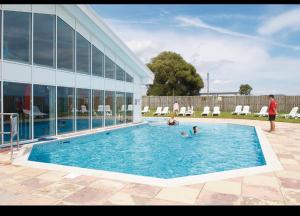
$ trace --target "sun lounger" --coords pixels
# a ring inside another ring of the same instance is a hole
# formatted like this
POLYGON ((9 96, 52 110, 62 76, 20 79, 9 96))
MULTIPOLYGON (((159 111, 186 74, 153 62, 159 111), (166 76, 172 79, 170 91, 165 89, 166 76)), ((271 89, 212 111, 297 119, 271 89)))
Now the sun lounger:
POLYGON ((250 114, 250 106, 247 106, 247 105, 243 107, 243 109, 240 114, 242 115, 246 115, 250 114))
POLYGON ((260 111, 259 113, 254 113, 254 116, 259 116, 260 117, 264 116, 268 116, 268 111, 267 113, 268 107, 267 106, 263 106, 260 111))
POLYGON ((110 108, 110 105, 106 105, 105 108, 105 114, 108 116, 112 116, 112 112, 110 108))
POLYGON ((127 111, 133 111, 133 105, 131 104, 129 104, 127 108, 127 111))
POLYGON ((162 107, 157 107, 157 109, 155 113, 153 114, 156 115, 161 115, 162 109, 162 107))
POLYGON ((149 106, 145 106, 141 113, 144 114, 149 112, 149 106))
POLYGON ((282 117, 289 118, 294 118, 298 117, 297 112, 299 108, 297 107, 293 107, 289 114, 283 114, 282 117))
MULTIPOLYGON (((44 116, 48 114, 41 112, 37 106, 33 106, 33 116, 37 117, 40 116, 44 116)), ((23 109, 23 112, 28 115, 31 115, 31 111, 26 109, 23 109)))
POLYGON ((213 111, 212 115, 215 116, 219 116, 220 114, 220 107, 219 106, 215 106, 213 109, 213 111))
POLYGON ((210 112, 209 108, 210 107, 206 106, 205 105, 204 110, 201 115, 204 116, 204 115, 208 116, 210 112))
POLYGON ((88 112, 86 106, 85 105, 81 105, 81 109, 80 112, 83 113, 87 113, 88 112))
POLYGON ((188 108, 188 109, 185 114, 191 116, 194 114, 193 107, 193 106, 189 107, 188 108))
POLYGON ((242 110, 242 106, 241 105, 238 105, 235 107, 235 111, 231 113, 233 114, 231 115, 237 115, 241 114, 242 110))
POLYGON ((185 116, 186 114, 186 107, 181 107, 179 112, 178 115, 179 116, 180 115, 185 116))
POLYGON ((164 115, 169 114, 169 107, 164 107, 163 112, 162 110, 161 115, 164 115))

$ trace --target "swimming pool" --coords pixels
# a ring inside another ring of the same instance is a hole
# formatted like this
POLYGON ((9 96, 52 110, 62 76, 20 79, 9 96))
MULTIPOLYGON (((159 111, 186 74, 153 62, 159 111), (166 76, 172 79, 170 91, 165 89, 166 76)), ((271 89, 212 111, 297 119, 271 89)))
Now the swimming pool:
POLYGON ((255 128, 251 126, 228 124, 204 123, 181 123, 177 126, 168 126, 164 123, 155 122, 151 122, 147 124, 109 131, 56 141, 33 145, 32 150, 29 156, 28 160, 32 161, 70 166, 115 172, 167 179, 205 174, 238 169, 261 166, 265 165, 266 163, 255 128), (189 131, 195 124, 200 128, 200 133, 192 138, 185 138, 180 135, 181 131, 189 131))

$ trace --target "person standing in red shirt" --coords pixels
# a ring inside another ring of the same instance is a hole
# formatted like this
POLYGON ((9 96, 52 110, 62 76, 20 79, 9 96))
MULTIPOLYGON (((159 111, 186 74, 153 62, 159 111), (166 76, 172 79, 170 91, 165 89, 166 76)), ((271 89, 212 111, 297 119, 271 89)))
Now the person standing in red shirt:
POLYGON ((270 124, 270 130, 269 132, 275 131, 275 120, 277 113, 278 115, 277 110, 277 103, 275 99, 274 100, 274 95, 269 95, 269 103, 268 112, 270 124))

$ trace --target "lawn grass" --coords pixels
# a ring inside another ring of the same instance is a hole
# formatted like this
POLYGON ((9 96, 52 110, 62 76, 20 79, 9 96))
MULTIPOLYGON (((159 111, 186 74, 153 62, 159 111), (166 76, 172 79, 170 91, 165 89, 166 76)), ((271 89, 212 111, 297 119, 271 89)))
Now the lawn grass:
MULTIPOLYGON (((185 117, 188 118, 219 118, 238 119, 246 119, 253 120, 268 121, 268 117, 259 117, 252 115, 254 114, 242 115, 233 115, 229 112, 221 112, 220 116, 213 116, 212 117, 211 112, 209 116, 201 116, 202 111, 194 111, 194 115, 192 117, 188 116, 185 117)), ((296 119, 288 119, 281 117, 277 117, 276 120, 276 122, 281 122, 296 123, 300 123, 300 118, 296 119)), ((160 116, 155 116, 152 114, 156 111, 150 111, 149 113, 143 114, 143 117, 162 117, 160 116)), ((167 115, 162 115, 165 117, 169 117, 173 114, 171 113, 167 115)), ((283 114, 284 113, 279 113, 279 115, 283 114)))

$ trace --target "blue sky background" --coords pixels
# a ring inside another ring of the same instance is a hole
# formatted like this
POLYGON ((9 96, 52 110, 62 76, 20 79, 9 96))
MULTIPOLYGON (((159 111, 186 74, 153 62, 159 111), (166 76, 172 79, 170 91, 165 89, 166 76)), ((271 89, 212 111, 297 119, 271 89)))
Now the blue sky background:
POLYGON ((99 15, 142 61, 146 63, 161 51, 168 50, 177 52, 196 67, 198 72, 205 80, 207 71, 211 74, 211 91, 237 91, 241 83, 249 83, 253 88, 253 94, 300 94, 300 5, 175 5, 168 5, 164 4, 158 5, 149 4, 131 5, 91 5, 99 15))

